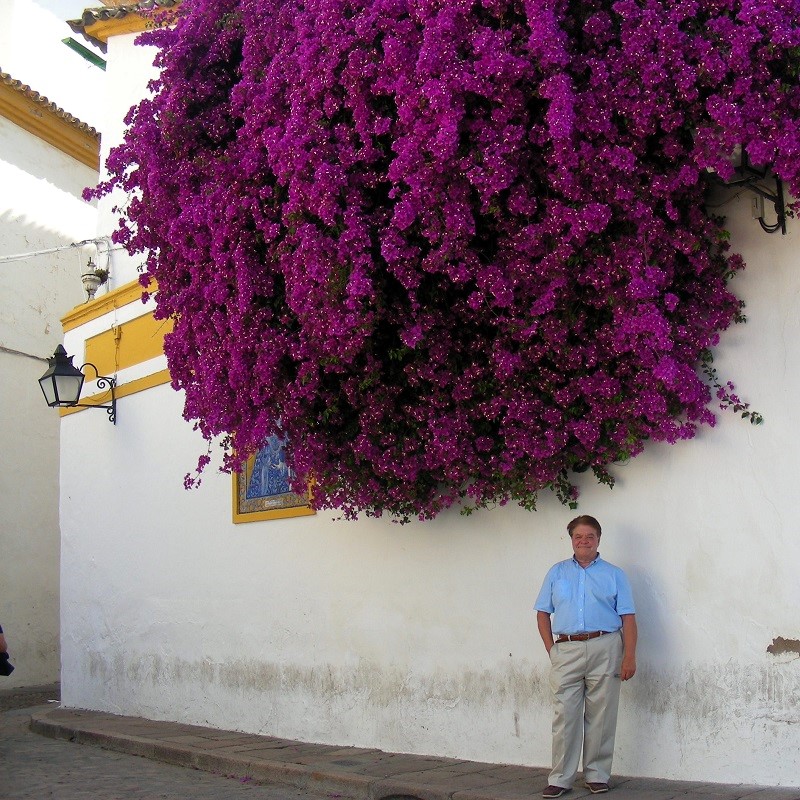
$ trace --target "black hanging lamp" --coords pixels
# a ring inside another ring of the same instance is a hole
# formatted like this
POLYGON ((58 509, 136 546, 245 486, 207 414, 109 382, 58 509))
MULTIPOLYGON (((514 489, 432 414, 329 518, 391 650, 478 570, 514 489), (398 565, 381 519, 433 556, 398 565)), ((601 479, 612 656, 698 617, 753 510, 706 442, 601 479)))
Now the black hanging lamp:
POLYGON ((73 356, 69 356, 63 346, 59 343, 52 357, 48 359, 48 370, 38 379, 48 407, 68 407, 99 408, 106 409, 109 420, 115 425, 116 415, 115 378, 107 376, 101 376, 94 364, 86 363, 79 369, 72 364, 73 356), (111 393, 111 401, 110 405, 88 404, 79 404, 79 400, 85 377, 83 369, 90 366, 95 372, 98 389, 109 388, 111 393))

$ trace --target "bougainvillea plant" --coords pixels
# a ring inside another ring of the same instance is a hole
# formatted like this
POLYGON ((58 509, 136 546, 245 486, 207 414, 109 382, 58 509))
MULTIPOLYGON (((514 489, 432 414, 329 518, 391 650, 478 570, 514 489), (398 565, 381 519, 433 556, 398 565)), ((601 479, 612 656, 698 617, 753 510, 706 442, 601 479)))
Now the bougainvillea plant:
POLYGON ((610 464, 636 456, 648 440, 675 443, 714 423, 713 407, 721 404, 757 420, 710 366, 718 335, 741 316, 741 303, 727 287, 743 260, 728 251, 725 230, 704 208, 705 174, 732 177, 731 153, 742 145, 753 163, 769 165, 800 196, 799 2, 788 0, 185 0, 175 24, 141 37, 160 48, 152 96, 130 110, 126 140, 108 158, 109 179, 95 194, 120 188, 129 195, 115 240, 147 258, 141 281, 157 280, 157 317, 175 321, 165 347, 174 388, 185 391, 185 414, 210 442, 222 436, 226 469, 235 469, 274 432, 287 436, 298 490, 312 477, 314 506, 356 514, 428 518, 457 502, 468 509, 512 501, 532 509, 542 488, 554 489, 563 503, 575 502, 572 473, 590 469, 601 482, 611 482, 610 464))

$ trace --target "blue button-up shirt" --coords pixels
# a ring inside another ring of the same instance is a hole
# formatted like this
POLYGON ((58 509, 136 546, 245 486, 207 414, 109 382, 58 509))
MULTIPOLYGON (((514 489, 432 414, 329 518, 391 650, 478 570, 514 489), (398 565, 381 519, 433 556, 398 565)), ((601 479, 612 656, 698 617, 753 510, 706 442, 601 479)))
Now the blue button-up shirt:
POLYGON ((598 631, 612 632, 620 629, 622 625, 620 615, 635 613, 632 591, 626 576, 620 568, 602 559, 599 555, 585 570, 574 558, 557 563, 548 571, 535 604, 535 609, 552 615, 551 625, 554 634, 561 635, 598 631))

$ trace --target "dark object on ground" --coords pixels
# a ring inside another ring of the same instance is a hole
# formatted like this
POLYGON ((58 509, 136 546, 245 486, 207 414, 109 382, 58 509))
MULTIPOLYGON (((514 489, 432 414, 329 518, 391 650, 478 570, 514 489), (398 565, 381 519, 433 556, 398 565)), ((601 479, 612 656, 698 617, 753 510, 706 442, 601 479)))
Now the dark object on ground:
POLYGON ((8 676, 14 671, 14 666, 10 663, 8 653, 6 652, 0 652, 0 675, 4 676, 8 676))

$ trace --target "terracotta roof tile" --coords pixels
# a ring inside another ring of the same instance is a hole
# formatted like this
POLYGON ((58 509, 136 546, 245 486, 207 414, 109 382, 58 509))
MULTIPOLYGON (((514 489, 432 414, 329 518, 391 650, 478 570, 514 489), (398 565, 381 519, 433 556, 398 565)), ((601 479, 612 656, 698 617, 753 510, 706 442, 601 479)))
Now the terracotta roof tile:
POLYGON ((120 2, 100 8, 87 8, 83 13, 80 19, 66 21, 73 31, 82 35, 89 41, 100 48, 105 53, 107 44, 87 33, 86 28, 99 23, 119 20, 129 15, 139 13, 173 9, 180 5, 183 0, 141 0, 140 2, 130 3, 120 2))
POLYGON ((98 8, 89 8, 84 11, 80 20, 69 21, 70 26, 80 25, 87 26, 99 21, 121 18, 129 14, 162 9, 169 9, 181 4, 181 0, 141 0, 141 2, 133 3, 126 3, 98 8))
POLYGON ((43 109, 53 114, 71 126, 84 133, 96 138, 100 136, 99 132, 91 126, 74 116, 28 86, 0 69, 0 84, 5 86, 17 92, 43 109))

